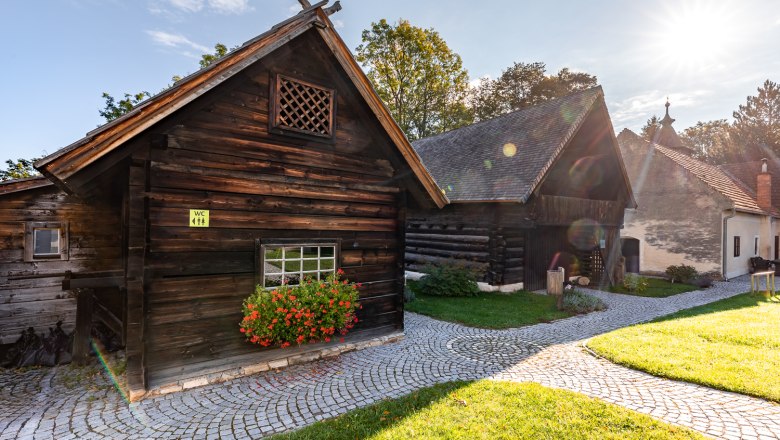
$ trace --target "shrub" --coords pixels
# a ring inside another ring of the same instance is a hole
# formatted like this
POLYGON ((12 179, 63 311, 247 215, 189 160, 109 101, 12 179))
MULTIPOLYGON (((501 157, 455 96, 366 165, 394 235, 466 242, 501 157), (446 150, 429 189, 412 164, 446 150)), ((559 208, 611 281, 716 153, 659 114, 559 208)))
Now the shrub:
POLYGON ((678 266, 672 265, 668 266, 665 272, 669 279, 670 283, 679 282, 687 283, 696 277, 698 273, 694 267, 683 264, 678 266))
POLYGON ((561 309, 567 312, 579 314, 588 313, 594 311, 606 310, 606 305, 600 298, 585 294, 575 289, 568 289, 564 291, 561 309))
POLYGON ((414 287, 417 293, 422 293, 437 296, 477 296, 480 292, 473 273, 462 267, 442 265, 443 266, 431 266, 425 270, 428 272, 418 281, 414 287))
POLYGON ((407 303, 414 301, 416 298, 416 296, 412 288, 408 285, 404 287, 404 302, 407 303))
POLYGON ((283 285, 270 291, 257 285, 255 292, 244 301, 243 308, 244 317, 240 324, 240 331, 245 334, 248 341, 265 347, 279 344, 283 349, 294 343, 300 345, 307 342, 312 343, 322 340, 328 343, 336 332, 345 335, 355 324, 358 320, 354 313, 359 306, 357 302, 359 298, 358 291, 359 284, 351 284, 346 280, 339 279, 343 272, 340 268, 337 273, 331 275, 325 280, 317 281, 307 277, 300 285, 292 286, 283 285))
POLYGON ((630 292, 634 292, 641 293, 645 291, 649 287, 649 283, 646 278, 633 273, 626 273, 623 283, 624 288, 630 292))

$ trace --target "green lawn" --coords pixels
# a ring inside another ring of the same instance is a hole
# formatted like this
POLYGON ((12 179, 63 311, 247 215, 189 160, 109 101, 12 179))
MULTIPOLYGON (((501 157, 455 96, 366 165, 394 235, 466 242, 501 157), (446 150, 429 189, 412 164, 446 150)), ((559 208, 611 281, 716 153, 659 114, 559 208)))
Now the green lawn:
POLYGON ((646 297, 666 297, 690 291, 699 290, 699 287, 682 283, 671 283, 667 280, 655 278, 647 278, 649 286, 644 292, 630 292, 622 286, 616 286, 610 287, 609 291, 615 293, 627 294, 646 297))
POLYGON ((406 310, 442 320, 459 323, 473 327, 500 329, 518 327, 572 316, 566 312, 557 310, 555 297, 521 291, 508 294, 486 293, 473 297, 450 297, 423 295, 417 295, 415 300, 406 304, 406 310))
POLYGON ((594 338, 587 343, 590 348, 614 362, 659 376, 692 382, 720 389, 742 393, 780 402, 780 301, 777 297, 769 299, 749 294, 743 294, 728 299, 676 313, 653 322, 624 328, 594 338))
POLYGON ((572 392, 548 388, 532 383, 516 383, 484 380, 476 382, 451 382, 420 390, 399 399, 384 401, 302 429, 288 434, 272 437, 276 439, 417 439, 441 438, 452 439, 524 439, 533 438, 556 439, 687 439, 704 437, 688 429, 669 425, 642 414, 572 392))

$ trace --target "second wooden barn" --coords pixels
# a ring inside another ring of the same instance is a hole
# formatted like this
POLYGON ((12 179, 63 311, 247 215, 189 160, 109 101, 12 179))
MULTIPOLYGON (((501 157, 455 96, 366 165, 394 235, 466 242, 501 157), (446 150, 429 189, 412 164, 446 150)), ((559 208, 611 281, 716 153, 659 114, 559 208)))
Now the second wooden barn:
POLYGON ((415 141, 413 145, 425 165, 452 203, 441 210, 421 208, 412 209, 408 217, 406 240, 406 267, 409 272, 424 272, 428 264, 460 264, 477 272, 480 281, 494 287, 540 289, 545 287, 547 269, 565 267, 567 276, 586 275, 598 282, 609 283, 620 255, 619 231, 623 223, 624 209, 635 204, 601 88, 597 87, 436 136, 415 141))

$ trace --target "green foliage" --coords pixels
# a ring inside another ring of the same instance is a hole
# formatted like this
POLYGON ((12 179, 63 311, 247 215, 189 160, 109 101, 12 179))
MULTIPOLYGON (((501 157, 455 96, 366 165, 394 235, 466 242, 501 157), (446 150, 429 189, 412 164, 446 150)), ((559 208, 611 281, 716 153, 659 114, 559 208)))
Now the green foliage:
POLYGON ((653 322, 624 328, 594 338, 587 343, 589 347, 612 361, 659 376, 677 380, 682 380, 729 391, 748 394, 780 403, 780 375, 767 372, 774 372, 780 364, 780 334, 777 330, 777 324, 780 320, 780 303, 776 297, 767 300, 747 293, 695 308, 681 311, 653 322))
POLYGON ((405 285, 407 286, 404 286, 404 301, 405 303, 409 303, 415 300, 416 298, 415 292, 412 289, 409 285, 405 285))
POLYGON ((400 127, 410 139, 427 137, 471 123, 471 117, 466 105, 466 97, 468 89, 468 72, 463 68, 460 56, 449 48, 437 31, 413 26, 406 20, 400 20, 393 26, 383 19, 376 23, 372 23, 371 28, 362 32, 362 43, 356 49, 356 58, 366 68, 368 77, 379 95, 400 127))
POLYGON ((277 344, 284 348, 294 343, 300 345, 307 342, 311 343, 321 341, 329 342, 336 332, 345 335, 358 320, 354 313, 359 306, 357 302, 359 298, 358 290, 359 284, 351 284, 346 280, 340 281, 339 276, 344 273, 340 270, 335 274, 331 274, 326 280, 320 281, 307 278, 300 285, 292 286, 285 285, 271 290, 267 290, 258 285, 255 292, 244 301, 243 310, 244 317, 240 324, 240 331, 245 334, 248 341, 265 347, 277 344))
POLYGON ((688 428, 673 426, 657 420, 650 416, 574 392, 550 388, 534 383, 521 383, 491 380, 472 382, 450 382, 414 391, 400 398, 384 401, 272 438, 277 439, 368 439, 376 440, 415 439, 543 439, 597 440, 701 439, 705 437, 688 428))
POLYGON ((649 282, 646 278, 634 273, 626 273, 623 283, 623 287, 630 292, 641 293, 645 292, 649 286, 649 282))
POLYGON ((661 127, 660 120, 657 115, 653 115, 646 123, 641 129, 640 134, 642 138, 646 140, 651 142, 655 141, 655 137, 656 133, 661 127))
POLYGON ((683 264, 678 266, 674 265, 668 266, 665 272, 671 283, 680 282, 687 283, 694 279, 698 274, 697 270, 694 267, 683 264))
POLYGON ((732 135, 732 126, 724 119, 719 119, 705 122, 699 121, 695 125, 684 130, 680 136, 683 143, 694 150, 693 157, 710 164, 718 164, 742 161, 744 159, 735 154, 738 148, 732 135))
POLYGON ((100 115, 105 118, 106 122, 109 122, 131 111, 132 109, 150 96, 149 92, 144 91, 132 94, 124 93, 124 98, 118 101, 107 92, 103 92, 102 97, 105 101, 105 106, 103 110, 99 111, 100 115))
POLYGON ((41 174, 33 167, 34 162, 40 159, 40 158, 27 159, 21 158, 15 161, 9 159, 5 161, 6 165, 6 169, 0 169, 0 181, 4 181, 24 178, 36 176, 41 174))
POLYGON ((480 292, 473 273, 463 267, 447 265, 440 266, 430 266, 426 268, 426 274, 414 285, 415 293, 436 296, 477 296, 480 292))
POLYGON ((207 54, 203 54, 199 62, 200 68, 205 68, 209 66, 232 51, 238 48, 237 46, 229 50, 224 44, 220 43, 216 43, 214 47, 215 51, 212 53, 207 54))
POLYGON ((681 283, 671 283, 665 279, 655 278, 646 278, 648 285, 647 289, 644 292, 630 291, 622 285, 613 286, 609 288, 610 292, 646 297, 656 297, 661 298, 691 291, 698 290, 698 287, 694 285, 681 283))
POLYGON ((741 144, 769 147, 775 154, 780 154, 780 85, 767 79, 762 86, 757 89, 758 93, 756 96, 748 96, 745 105, 740 105, 737 111, 733 112, 734 122, 734 131, 741 144))
POLYGON ((455 297, 433 296, 416 291, 416 300, 406 305, 406 310, 425 315, 441 320, 454 322, 473 327, 499 329, 519 327, 569 317, 571 313, 557 310, 557 300, 554 296, 541 295, 525 291, 518 291, 510 294, 496 293, 485 293, 478 296, 464 297, 455 297))
POLYGON ((604 310, 606 309, 606 305, 600 298, 590 295, 585 294, 575 289, 568 289, 564 291, 562 302, 562 310, 572 314, 581 314, 604 310))
POLYGON ((573 72, 566 68, 561 69, 556 75, 546 75, 546 66, 543 62, 525 63, 516 63, 504 70, 500 76, 494 80, 483 78, 471 92, 469 101, 476 121, 488 119, 526 107, 569 94, 575 91, 586 89, 597 85, 597 78, 589 74, 580 72, 573 72))

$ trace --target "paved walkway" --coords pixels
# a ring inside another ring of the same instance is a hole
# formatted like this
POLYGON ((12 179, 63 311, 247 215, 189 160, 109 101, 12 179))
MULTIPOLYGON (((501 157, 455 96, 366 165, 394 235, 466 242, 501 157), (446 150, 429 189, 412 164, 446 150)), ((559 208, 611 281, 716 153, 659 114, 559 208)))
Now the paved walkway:
POLYGON ((610 306, 606 311, 513 330, 493 331, 469 328, 412 314, 406 316, 406 339, 402 342, 349 353, 334 359, 288 368, 126 405, 104 377, 74 387, 55 369, 41 369, 19 374, 0 373, 0 439, 13 438, 254 438, 299 427, 390 397, 397 397, 426 386, 445 381, 490 378, 534 382, 584 393, 717 437, 750 439, 757 438, 780 438, 780 406, 762 400, 685 383, 666 380, 621 367, 584 352, 582 340, 607 331, 748 291, 746 280, 736 280, 707 290, 661 299, 635 297, 592 291, 610 306))

